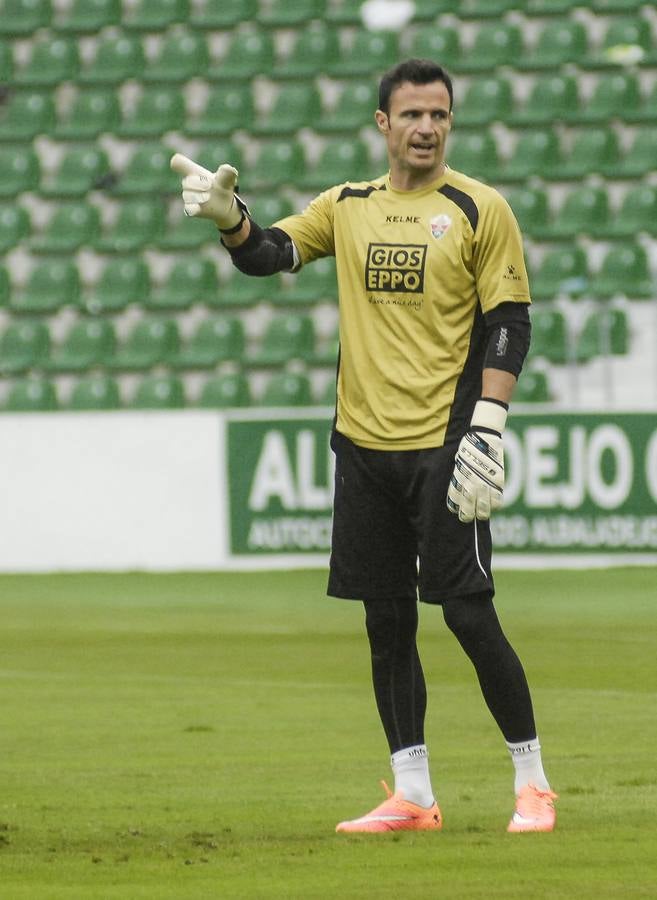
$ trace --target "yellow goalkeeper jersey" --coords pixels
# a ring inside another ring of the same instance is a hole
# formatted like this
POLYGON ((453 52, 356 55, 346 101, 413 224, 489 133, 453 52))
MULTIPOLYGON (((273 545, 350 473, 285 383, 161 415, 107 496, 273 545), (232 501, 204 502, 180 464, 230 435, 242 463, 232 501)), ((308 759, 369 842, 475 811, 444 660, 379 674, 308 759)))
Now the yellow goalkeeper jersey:
POLYGON ((474 404, 480 395, 485 345, 483 315, 504 301, 531 302, 519 228, 509 205, 495 189, 449 168, 436 182, 412 192, 393 189, 388 175, 367 182, 338 185, 318 195, 303 212, 274 223, 292 238, 303 265, 323 256, 335 255, 338 285, 340 350, 337 389, 336 429, 357 444, 371 449, 417 449, 435 447, 459 438, 467 429, 474 404))

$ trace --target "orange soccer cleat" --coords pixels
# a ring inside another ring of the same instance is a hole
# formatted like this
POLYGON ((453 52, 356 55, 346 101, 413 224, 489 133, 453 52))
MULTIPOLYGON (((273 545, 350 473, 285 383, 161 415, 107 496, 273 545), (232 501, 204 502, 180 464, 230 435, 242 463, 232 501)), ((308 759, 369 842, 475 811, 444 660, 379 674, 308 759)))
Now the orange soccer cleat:
POLYGON ((516 808, 507 828, 508 832, 516 833, 525 832, 551 832, 555 826, 556 815, 553 802, 557 799, 557 795, 550 790, 542 791, 530 783, 522 788, 516 799, 516 808))
POLYGON ((442 826, 442 817, 435 800, 432 806, 428 808, 406 801, 401 793, 392 793, 386 783, 382 781, 383 786, 388 796, 387 800, 367 814, 357 819, 340 822, 336 827, 336 832, 347 833, 379 833, 403 830, 440 830, 442 826))

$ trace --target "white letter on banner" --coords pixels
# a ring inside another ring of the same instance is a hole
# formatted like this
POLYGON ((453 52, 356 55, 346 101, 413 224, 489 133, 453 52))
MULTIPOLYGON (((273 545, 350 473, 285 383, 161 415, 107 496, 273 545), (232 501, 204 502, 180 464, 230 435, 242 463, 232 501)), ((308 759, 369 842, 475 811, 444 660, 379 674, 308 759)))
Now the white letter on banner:
POLYGON ((657 502, 657 430, 651 436, 648 442, 646 450, 645 469, 647 485, 653 501, 657 502))
POLYGON ((615 425, 605 425, 597 428, 592 432, 589 442, 588 460, 589 490, 591 498, 596 504, 605 509, 618 508, 626 499, 629 494, 633 478, 633 460, 632 449, 625 433, 615 425), (607 485, 602 476, 601 465, 603 453, 607 450, 611 451, 615 458, 615 481, 607 485))
POLYGON ((567 509, 574 509, 580 506, 584 500, 586 481, 586 433, 584 428, 580 426, 575 426, 570 430, 569 441, 570 475, 569 482, 561 485, 560 494, 560 503, 567 509))
POLYGON ((318 510, 330 508, 331 504, 331 495, 325 488, 321 488, 315 484, 315 459, 316 437, 313 431, 305 429, 300 431, 297 436, 297 481, 300 506, 307 510, 318 510))
POLYGON ((265 509, 272 497, 278 497, 284 509, 295 509, 297 505, 294 482, 294 477, 284 436, 280 431, 268 431, 263 442, 263 448, 257 465, 249 498, 249 508, 254 511, 261 511, 265 509))
POLYGON ((511 430, 507 430, 504 434, 505 478, 503 497, 503 505, 507 507, 512 505, 519 497, 521 493, 524 477, 523 455, 521 442, 517 435, 511 430))
POLYGON ((555 453, 544 453, 558 447, 559 439, 559 429, 554 426, 532 426, 527 429, 525 433, 526 459, 527 471, 525 493, 525 499, 528 506, 533 507, 554 507, 558 505, 559 499, 558 485, 546 485, 542 483, 544 478, 554 478, 558 470, 558 461, 555 453))

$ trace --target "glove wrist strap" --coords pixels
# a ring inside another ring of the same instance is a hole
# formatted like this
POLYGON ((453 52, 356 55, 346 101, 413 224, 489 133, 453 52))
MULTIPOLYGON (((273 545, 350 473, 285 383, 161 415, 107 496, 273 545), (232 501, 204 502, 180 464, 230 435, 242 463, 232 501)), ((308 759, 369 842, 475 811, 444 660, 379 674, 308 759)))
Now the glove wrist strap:
POLYGON ((476 403, 472 417, 471 426, 472 430, 486 430, 501 435, 503 432, 506 424, 508 405, 502 402, 494 399, 482 398, 476 403))

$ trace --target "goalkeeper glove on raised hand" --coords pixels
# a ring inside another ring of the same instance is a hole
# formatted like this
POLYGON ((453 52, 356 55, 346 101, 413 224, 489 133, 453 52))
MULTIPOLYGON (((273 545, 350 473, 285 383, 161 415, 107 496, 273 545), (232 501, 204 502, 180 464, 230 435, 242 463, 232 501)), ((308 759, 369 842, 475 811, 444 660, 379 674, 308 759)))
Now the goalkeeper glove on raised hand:
POLYGON ((235 192, 238 170, 228 164, 221 165, 214 174, 182 154, 176 153, 171 160, 170 165, 173 170, 182 176, 182 193, 185 215, 192 217, 198 217, 213 220, 221 232, 229 233, 238 231, 247 210, 246 206, 235 192))
POLYGON ((461 440, 455 458, 455 465, 447 495, 447 508, 458 516, 461 522, 470 522, 475 518, 482 520, 489 520, 491 512, 501 506, 504 484, 504 459, 502 435, 506 422, 508 406, 500 401, 481 399, 476 403, 471 422, 470 429, 461 440))

